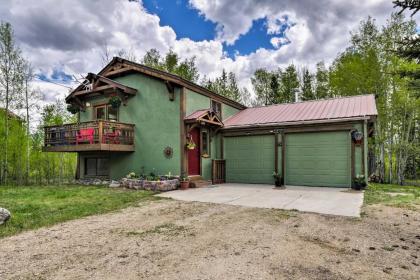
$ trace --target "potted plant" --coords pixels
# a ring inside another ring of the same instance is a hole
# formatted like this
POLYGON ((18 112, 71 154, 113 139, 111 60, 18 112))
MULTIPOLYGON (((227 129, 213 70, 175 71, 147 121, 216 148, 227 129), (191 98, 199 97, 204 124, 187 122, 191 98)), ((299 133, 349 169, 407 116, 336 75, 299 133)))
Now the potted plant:
POLYGON ((282 178, 277 172, 273 172, 273 176, 275 180, 275 186, 277 187, 281 187, 282 185, 282 178))
POLYGON ((80 108, 74 104, 69 104, 67 107, 67 111, 68 111, 73 114, 75 114, 79 112, 80 110, 80 108))
POLYGON ((119 97, 115 95, 116 96, 112 96, 109 100, 109 103, 112 107, 116 109, 117 108, 121 105, 122 102, 120 97, 119 97))
POLYGON ((130 179, 137 179, 138 177, 135 172, 131 172, 125 176, 127 177, 125 178, 130 179))
POLYGON ((186 144, 186 148, 189 150, 194 150, 196 148, 196 144, 194 142, 191 136, 189 136, 189 137, 186 144))
POLYGON ((367 185, 364 175, 360 175, 358 174, 354 179, 353 184, 353 188, 356 190, 364 190, 367 185))
POLYGON ((187 176, 184 174, 180 176, 180 187, 183 191, 184 190, 189 188, 189 182, 190 184, 189 180, 188 176, 187 176))

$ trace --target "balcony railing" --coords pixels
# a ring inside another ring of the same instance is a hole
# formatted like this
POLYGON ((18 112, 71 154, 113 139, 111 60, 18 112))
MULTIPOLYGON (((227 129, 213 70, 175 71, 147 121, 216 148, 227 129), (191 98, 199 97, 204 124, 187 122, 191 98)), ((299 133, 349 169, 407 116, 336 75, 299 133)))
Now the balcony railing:
POLYGON ((116 122, 99 120, 97 121, 84 122, 57 126, 45 126, 44 151, 59 152, 97 151, 134 151, 134 124, 128 124, 116 122))

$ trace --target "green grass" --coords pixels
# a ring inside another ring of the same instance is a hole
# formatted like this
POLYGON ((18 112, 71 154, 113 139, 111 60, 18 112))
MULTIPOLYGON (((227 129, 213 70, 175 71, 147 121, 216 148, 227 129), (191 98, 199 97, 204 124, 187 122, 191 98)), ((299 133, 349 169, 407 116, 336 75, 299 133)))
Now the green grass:
POLYGON ((0 207, 3 207, 11 211, 12 217, 8 222, 0 227, 0 238, 18 233, 26 230, 38 228, 94 214, 99 214, 139 204, 139 202, 157 199, 151 191, 131 191, 123 189, 112 189, 107 187, 97 186, 55 186, 11 187, 7 186, 5 187, 0 187, 0 207))
POLYGON ((416 186, 404 186, 388 184, 370 184, 366 190, 364 200, 365 204, 381 204, 398 207, 414 209, 418 208, 420 205, 420 187, 416 186), (388 193, 402 193, 393 196, 388 193))

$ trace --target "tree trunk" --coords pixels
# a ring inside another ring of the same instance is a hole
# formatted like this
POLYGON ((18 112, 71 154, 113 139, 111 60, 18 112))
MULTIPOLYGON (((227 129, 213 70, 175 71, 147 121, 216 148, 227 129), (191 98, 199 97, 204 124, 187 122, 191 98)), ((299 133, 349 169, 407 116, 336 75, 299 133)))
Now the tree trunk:
MULTIPOLYGON (((8 180, 8 147, 9 127, 9 119, 8 115, 9 111, 9 86, 8 77, 6 77, 6 90, 5 103, 6 101, 5 108, 5 133, 4 154, 4 158, 3 165, 4 163, 3 170, 3 179, 5 184, 7 184, 8 180)), ((8 74, 5 75, 8 76, 8 74)))
POLYGON ((374 172, 378 175, 379 179, 379 182, 382 183, 384 182, 385 174, 385 170, 384 166, 385 160, 385 151, 384 144, 382 139, 383 133, 382 129, 381 122, 379 119, 376 124, 377 132, 375 135, 376 139, 375 142, 377 146, 377 151, 379 151, 379 157, 378 161, 376 165, 376 172, 374 172))
POLYGON ((26 111, 26 137, 27 135, 26 144, 26 157, 27 155, 26 164, 26 172, 25 176, 26 184, 29 184, 30 170, 30 128, 29 109, 28 90, 28 80, 26 77, 25 82, 25 91, 26 111))

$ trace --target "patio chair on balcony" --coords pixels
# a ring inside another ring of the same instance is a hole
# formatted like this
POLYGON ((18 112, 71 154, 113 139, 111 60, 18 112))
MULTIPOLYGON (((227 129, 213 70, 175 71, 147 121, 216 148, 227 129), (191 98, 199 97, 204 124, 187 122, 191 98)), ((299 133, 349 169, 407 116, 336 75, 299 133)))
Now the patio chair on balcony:
POLYGON ((121 132, 120 130, 116 130, 111 132, 106 132, 104 135, 104 143, 111 144, 120 144, 120 138, 121 132))
POLYGON ((95 132, 94 128, 89 128, 85 129, 79 129, 81 130, 77 131, 76 138, 76 145, 80 144, 78 143, 81 142, 89 142, 89 144, 93 144, 94 142, 94 132, 95 132))

